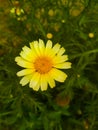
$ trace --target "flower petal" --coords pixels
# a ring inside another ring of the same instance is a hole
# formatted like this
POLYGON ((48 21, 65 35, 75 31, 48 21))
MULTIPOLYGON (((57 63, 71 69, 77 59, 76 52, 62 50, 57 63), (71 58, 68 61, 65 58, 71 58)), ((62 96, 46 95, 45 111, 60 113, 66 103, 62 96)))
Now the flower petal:
POLYGON ((59 50, 61 45, 57 43, 57 45, 56 43, 52 49, 53 53, 56 54, 57 54, 59 50))
POLYGON ((29 83, 32 77, 32 74, 28 75, 27 75, 23 77, 20 81, 20 83, 23 87, 24 86, 29 83))
POLYGON ((35 53, 35 55, 37 55, 36 51, 34 47, 34 42, 30 42, 29 45, 30 43, 30 47, 33 53, 35 53))
POLYGON ((48 40, 46 44, 45 53, 47 55, 49 55, 51 51, 52 45, 52 41, 50 40, 48 40))
POLYGON ((43 40, 39 39, 39 49, 41 54, 43 55, 44 54, 45 46, 43 40))
POLYGON ((62 69, 67 69, 71 68, 71 63, 69 62, 63 62, 65 63, 55 64, 54 67, 62 69))
POLYGON ((51 75, 56 81, 63 82, 66 80, 67 76, 65 73, 57 69, 53 68, 50 73, 51 73, 51 75))
POLYGON ((62 54, 66 51, 65 50, 62 46, 62 48, 60 48, 57 54, 59 56, 64 55, 62 54))
POLYGON ((35 53, 30 53, 32 52, 26 53, 23 51, 21 51, 20 54, 21 57, 26 60, 30 62, 33 62, 34 61, 36 57, 35 53))
POLYGON ((21 49, 26 53, 30 53, 31 51, 31 49, 29 47, 25 46, 21 49))
POLYGON ((36 70, 32 69, 24 69, 22 70, 18 72, 17 71, 17 76, 22 76, 30 74, 34 72, 36 70))
POLYGON ((38 91, 40 87, 39 81, 38 84, 35 86, 33 86, 33 90, 38 91))
POLYGON ((64 62, 68 60, 68 56, 66 55, 62 55, 64 56, 57 56, 53 57, 53 63, 55 66, 55 64, 64 62))
POLYGON ((47 53, 46 54, 51 57, 53 58, 58 52, 60 48, 61 45, 57 43, 53 48, 49 49, 47 49, 47 53))
POLYGON ((46 44, 46 49, 51 49, 52 47, 52 41, 50 40, 48 40, 46 44))
POLYGON ((30 48, 26 46, 25 45, 22 49, 25 54, 27 55, 36 56, 36 54, 34 50, 35 49, 30 49, 30 48))
POLYGON ((40 80, 40 74, 37 72, 36 71, 33 75, 29 85, 30 88, 36 89, 36 87, 40 80))
POLYGON ((34 44, 33 44, 35 51, 36 52, 39 57, 40 55, 41 54, 39 49, 39 45, 38 41, 34 41, 34 44))
POLYGON ((48 85, 47 81, 46 76, 47 75, 43 74, 41 76, 41 89, 42 91, 47 90, 48 85))
POLYGON ((27 61, 20 57, 16 57, 15 60, 19 66, 26 68, 34 68, 33 65, 33 63, 27 61))
POLYGON ((48 82, 50 87, 53 88, 55 87, 55 82, 53 78, 52 78, 50 73, 48 73, 47 76, 47 82, 48 82))

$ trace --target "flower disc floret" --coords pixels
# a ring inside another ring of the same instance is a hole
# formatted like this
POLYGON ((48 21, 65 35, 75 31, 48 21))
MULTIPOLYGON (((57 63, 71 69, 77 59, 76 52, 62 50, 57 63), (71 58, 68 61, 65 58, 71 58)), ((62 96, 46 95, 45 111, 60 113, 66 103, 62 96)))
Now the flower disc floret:
POLYGON ((34 65, 35 70, 41 74, 44 74, 49 72, 52 68, 52 60, 49 58, 44 56, 40 56, 42 57, 39 57, 35 60, 34 65))

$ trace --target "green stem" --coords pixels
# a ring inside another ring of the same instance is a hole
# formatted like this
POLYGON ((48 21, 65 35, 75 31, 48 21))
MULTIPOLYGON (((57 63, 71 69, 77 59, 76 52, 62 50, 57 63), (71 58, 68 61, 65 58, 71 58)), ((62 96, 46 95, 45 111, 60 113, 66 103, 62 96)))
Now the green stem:
POLYGON ((94 49, 96 50, 91 50, 86 52, 77 54, 71 57, 70 59, 72 59, 82 56, 88 55, 92 53, 97 53, 98 51, 98 49, 94 49))

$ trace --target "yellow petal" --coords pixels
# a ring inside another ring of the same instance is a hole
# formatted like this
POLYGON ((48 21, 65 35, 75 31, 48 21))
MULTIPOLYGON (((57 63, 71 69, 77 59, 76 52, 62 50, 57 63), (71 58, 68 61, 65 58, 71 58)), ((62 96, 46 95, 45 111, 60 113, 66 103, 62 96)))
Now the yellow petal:
POLYGON ((71 63, 69 62, 63 62, 65 63, 55 64, 54 67, 62 69, 67 69, 71 68, 71 63))
POLYGON ((38 41, 34 41, 33 45, 36 53, 37 53, 37 54, 39 57, 41 53, 40 52, 39 45, 38 41))
POLYGON ((47 82, 48 82, 50 87, 53 88, 55 87, 55 82, 53 78, 51 76, 49 72, 47 75, 47 82))
POLYGON ((29 45, 30 43, 30 47, 33 53, 35 53, 35 55, 37 55, 36 51, 34 47, 34 42, 30 42, 29 45))
POLYGON ((34 72, 34 69, 24 69, 22 70, 18 72, 17 71, 17 76, 22 76, 30 74, 34 72))
POLYGON ((20 83, 23 87, 24 86, 29 83, 32 77, 32 74, 28 75, 27 75, 23 77, 20 81, 20 83))
POLYGON ((41 89, 42 91, 47 90, 48 85, 47 80, 45 74, 42 74, 41 77, 41 82, 40 80, 41 84, 41 89))
POLYGON ((53 63, 55 66, 55 64, 64 62, 68 60, 68 56, 66 55, 62 55, 64 56, 54 56, 53 59, 53 63))
POLYGON ((21 58, 22 57, 19 56, 15 57, 15 61, 18 62, 21 58))
POLYGON ((63 82, 66 80, 67 76, 65 73, 57 69, 53 68, 50 73, 51 73, 51 75, 56 81, 63 82))
POLYGON ((39 81, 38 84, 35 86, 33 86, 33 90, 38 91, 40 87, 39 81))
POLYGON ((50 40, 48 40, 46 44, 46 49, 51 49, 52 47, 52 41, 50 40))
POLYGON ((57 43, 57 45, 56 43, 52 49, 53 53, 56 54, 57 54, 59 50, 61 45, 57 43))
POLYGON ((38 89, 36 87, 40 80, 40 74, 37 72, 36 71, 33 75, 29 85, 29 87, 35 89, 33 90, 38 89))
POLYGON ((26 46, 25 46, 21 49, 27 54, 32 52, 30 48, 26 46))
POLYGON ((43 40, 39 39, 39 49, 41 54, 43 55, 44 54, 45 46, 43 40))
POLYGON ((35 60, 36 56, 35 54, 30 52, 31 53, 26 53, 23 51, 21 51, 20 54, 21 57, 26 60, 30 62, 33 62, 35 60))
POLYGON ((30 42, 29 45, 30 43, 30 47, 33 51, 34 49, 34 42, 30 42))
POLYGON ((49 55, 51 51, 52 45, 52 41, 50 40, 48 40, 46 44, 45 53, 47 55, 49 55))
POLYGON ((64 55, 62 54, 66 51, 65 50, 62 46, 62 48, 60 48, 57 54, 59 56, 64 55))
POLYGON ((50 49, 47 49, 47 54, 48 56, 53 57, 57 54, 60 48, 60 44, 56 43, 58 44, 54 45, 54 47, 50 49))
POLYGON ((32 63, 31 62, 27 62, 27 61, 20 57, 16 57, 15 60, 19 66, 26 68, 34 68, 32 63))

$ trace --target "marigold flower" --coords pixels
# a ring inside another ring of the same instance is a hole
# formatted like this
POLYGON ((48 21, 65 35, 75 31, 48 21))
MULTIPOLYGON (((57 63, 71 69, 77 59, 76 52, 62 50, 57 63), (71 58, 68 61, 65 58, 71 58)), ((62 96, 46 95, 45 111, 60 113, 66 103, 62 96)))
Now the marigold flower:
POLYGON ((58 69, 67 69, 71 68, 71 63, 66 61, 68 60, 68 55, 63 55, 63 54, 65 51, 64 47, 60 48, 60 44, 55 44, 52 48, 52 41, 50 40, 47 41, 46 46, 45 45, 43 40, 39 39, 39 41, 34 41, 30 43, 30 48, 26 46, 23 47, 21 53, 20 51, 20 56, 16 57, 15 60, 19 66, 25 68, 17 73, 17 76, 25 76, 20 80, 20 84, 23 86, 24 86, 29 83, 29 87, 36 91, 38 91, 40 87, 41 91, 47 90, 49 84, 50 87, 53 88, 55 87, 55 80, 60 82, 64 82, 66 80, 67 76, 67 74, 60 70, 58 69))

